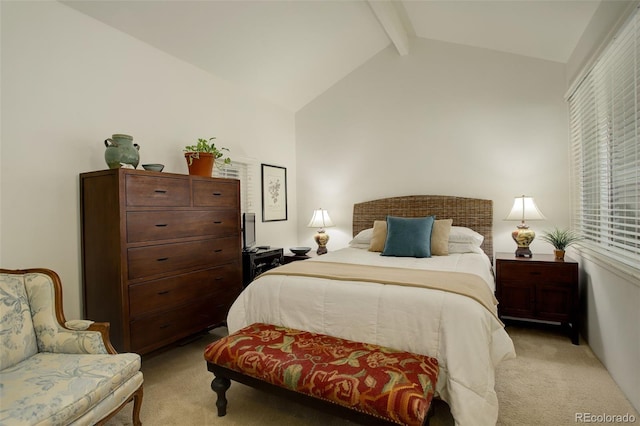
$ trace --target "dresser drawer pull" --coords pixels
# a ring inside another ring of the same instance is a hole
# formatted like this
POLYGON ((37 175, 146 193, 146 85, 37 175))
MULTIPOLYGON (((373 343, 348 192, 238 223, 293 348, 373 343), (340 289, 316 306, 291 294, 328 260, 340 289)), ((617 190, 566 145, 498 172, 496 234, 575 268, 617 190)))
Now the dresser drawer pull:
POLYGON ((156 193, 165 194, 167 193, 167 190, 163 190, 157 189, 153 191, 156 193))
POLYGON ((218 253, 223 251, 223 249, 217 249, 213 251, 216 253, 218 253))
POLYGON ((217 224, 222 224, 222 221, 215 221, 212 223, 217 224))
POLYGON ((157 224, 154 226, 159 227, 166 227, 169 225, 165 224, 157 224))
POLYGON ((156 294, 161 295, 165 295, 171 292, 168 290, 166 290, 164 291, 159 292, 156 294))
POLYGON ((218 281, 223 280, 224 278, 223 276, 219 276, 217 277, 213 280, 218 281))
POLYGON ((161 258, 155 259, 159 262, 165 261, 169 259, 168 257, 163 257, 165 258, 161 258))
POLYGON ((220 192, 213 192, 212 195, 216 196, 220 196, 223 194, 220 192))
POLYGON ((170 327, 171 324, 164 324, 159 327, 160 329, 164 329, 170 327))

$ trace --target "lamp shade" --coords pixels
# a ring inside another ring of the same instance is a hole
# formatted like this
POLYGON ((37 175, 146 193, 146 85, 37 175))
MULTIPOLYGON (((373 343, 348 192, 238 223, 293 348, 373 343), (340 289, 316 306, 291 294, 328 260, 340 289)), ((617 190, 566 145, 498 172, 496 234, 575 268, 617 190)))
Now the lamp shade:
POLYGON ((523 196, 515 198, 513 206, 510 212, 504 220, 518 220, 524 223, 527 220, 544 220, 546 219, 536 205, 533 198, 523 195, 523 196))
POLYGON ((537 207, 532 197, 523 196, 515 198, 513 206, 510 212, 504 220, 519 220, 521 223, 517 225, 517 229, 512 232, 512 237, 517 245, 517 249, 515 253, 516 257, 532 257, 532 253, 529 247, 535 237, 535 232, 524 222, 527 220, 545 220, 544 216, 537 207))
POLYGON ((320 208, 314 211, 312 218, 307 226, 313 228, 320 228, 333 227, 334 225, 329 216, 328 211, 320 208))

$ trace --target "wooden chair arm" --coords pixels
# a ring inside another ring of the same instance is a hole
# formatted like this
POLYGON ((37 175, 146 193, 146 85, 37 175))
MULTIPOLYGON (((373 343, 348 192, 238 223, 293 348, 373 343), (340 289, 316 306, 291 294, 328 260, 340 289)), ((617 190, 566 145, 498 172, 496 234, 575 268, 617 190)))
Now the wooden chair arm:
POLYGON ((108 353, 112 354, 116 354, 117 352, 110 342, 109 332, 110 328, 110 323, 106 322, 95 322, 87 328, 87 331, 97 331, 101 333, 103 341, 108 353))

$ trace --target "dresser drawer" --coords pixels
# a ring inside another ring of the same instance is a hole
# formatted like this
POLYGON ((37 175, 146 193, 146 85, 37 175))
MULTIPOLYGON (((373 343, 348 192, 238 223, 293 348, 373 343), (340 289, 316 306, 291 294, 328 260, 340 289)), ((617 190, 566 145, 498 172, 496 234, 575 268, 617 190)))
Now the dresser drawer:
POLYGON ((239 260, 241 252, 239 236, 210 239, 179 243, 163 244, 127 249, 128 265, 128 279, 134 279, 193 269, 200 269, 210 266, 215 266, 239 260))
POLYGON ((237 262, 210 269, 137 284, 128 287, 130 300, 129 305, 130 317, 134 319, 142 315, 170 309, 188 302, 212 295, 219 299, 233 302, 241 290, 241 271, 237 262))
POLYGON ((562 283, 571 283, 574 277, 573 264, 564 264, 560 263, 556 264, 547 263, 542 265, 534 263, 527 263, 507 262, 501 261, 497 270, 497 275, 503 280, 518 280, 530 282, 534 282, 541 279, 562 283))
POLYGON ((128 211, 126 216, 127 228, 127 242, 131 243, 163 240, 196 236, 203 236, 220 237, 239 234, 239 221, 237 212, 232 210, 197 210, 193 211, 128 211))
POLYGON ((234 209, 239 207, 239 198, 238 184, 234 182, 215 180, 193 180, 193 202, 195 207, 204 207, 229 208, 234 209))
POLYGON ((129 207, 186 207, 190 206, 190 195, 189 180, 187 179, 138 175, 128 174, 125 181, 126 189, 126 205, 129 207))
POLYGON ((130 322, 131 338, 131 347, 129 351, 145 353, 195 333, 213 325, 223 322, 226 318, 228 311, 233 299, 218 298, 214 295, 209 295, 187 305, 182 306, 150 316, 135 320, 130 322))

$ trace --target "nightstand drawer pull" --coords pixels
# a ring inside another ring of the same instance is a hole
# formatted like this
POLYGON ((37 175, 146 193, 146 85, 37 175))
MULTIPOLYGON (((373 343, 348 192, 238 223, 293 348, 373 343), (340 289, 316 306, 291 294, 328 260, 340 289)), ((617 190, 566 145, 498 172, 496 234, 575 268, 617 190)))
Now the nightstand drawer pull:
POLYGON ((155 259, 159 262, 167 261, 170 258, 166 257, 163 257, 165 258, 161 258, 155 259))
POLYGON ((214 250, 215 253, 219 253, 223 251, 223 249, 218 249, 214 250))
POLYGON ((167 190, 163 190, 157 189, 153 191, 156 193, 165 194, 167 193, 167 190))
POLYGON ((170 293, 169 289, 164 291, 159 292, 156 294, 161 295, 165 295, 170 293))
POLYGON ((157 224, 154 226, 159 227, 166 227, 169 225, 165 224, 157 224))
POLYGON ((164 324, 159 327, 160 329, 164 329, 170 327, 171 324, 164 324))
POLYGON ((213 280, 218 281, 223 280, 224 278, 223 276, 219 276, 217 277, 213 280))
POLYGON ((220 192, 213 192, 212 195, 216 196, 220 196, 223 194, 220 192))
POLYGON ((214 224, 222 224, 222 221, 214 221, 214 224))

